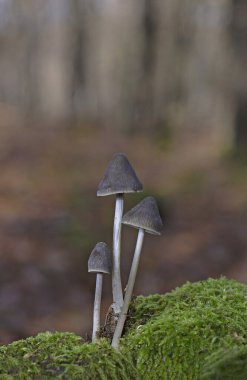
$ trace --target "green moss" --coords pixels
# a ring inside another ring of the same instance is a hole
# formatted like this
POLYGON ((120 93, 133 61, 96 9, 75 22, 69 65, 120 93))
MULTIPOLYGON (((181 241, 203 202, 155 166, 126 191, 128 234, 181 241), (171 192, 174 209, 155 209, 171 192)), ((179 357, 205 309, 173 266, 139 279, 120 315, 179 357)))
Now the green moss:
POLYGON ((81 338, 71 333, 51 333, 47 332, 38 334, 37 336, 15 342, 7 346, 0 347, 0 378, 7 380, 18 379, 22 380, 37 379, 77 379, 94 380, 98 379, 107 380, 119 379, 121 380, 138 379, 137 373, 131 362, 129 356, 123 355, 113 350, 105 340, 101 340, 100 344, 91 344, 83 342, 81 338))
POLYGON ((206 360, 202 373, 201 380, 247 380, 247 345, 242 346, 237 346, 232 348, 224 349, 222 348, 217 351, 212 353, 206 360))
POLYGON ((247 311, 247 300, 245 296, 247 286, 222 278, 218 280, 211 279, 194 284, 188 283, 169 294, 164 296, 139 297, 133 302, 125 338, 122 345, 127 344, 128 350, 131 350, 133 357, 137 364, 137 369, 143 379, 198 379, 201 369, 206 357, 222 346, 229 347, 246 342, 247 311))
MULTIPOLYGON (((154 295, 147 297, 138 297, 132 302, 124 336, 121 341, 121 352, 115 352, 103 338, 97 345, 83 342, 81 338, 69 333, 42 333, 33 338, 29 338, 0 348, 0 378, 8 380, 13 378, 24 379, 95 379, 99 380, 110 379, 136 379, 150 380, 163 379, 176 380, 199 379, 201 375, 208 376, 215 371, 220 371, 233 361, 233 368, 238 367, 240 362, 246 353, 247 339, 246 333, 247 319, 247 286, 234 281, 223 278, 217 280, 211 279, 193 284, 188 283, 166 295, 154 295)), ((202 378, 207 380, 222 378, 213 376, 202 378)), ((243 364, 240 373, 246 369, 243 364)), ((231 379, 226 375, 223 379, 231 379)))

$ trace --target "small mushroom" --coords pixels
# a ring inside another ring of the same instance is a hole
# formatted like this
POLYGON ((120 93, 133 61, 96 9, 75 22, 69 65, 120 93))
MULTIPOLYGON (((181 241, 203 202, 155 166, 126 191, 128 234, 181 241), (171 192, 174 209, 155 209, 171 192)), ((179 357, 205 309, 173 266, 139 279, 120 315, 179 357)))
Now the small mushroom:
POLYGON ((140 258, 141 251, 145 232, 156 235, 160 235, 163 225, 155 199, 152 197, 146 197, 138 204, 135 207, 125 214, 121 222, 139 229, 138 234, 136 246, 131 268, 127 285, 123 305, 118 321, 115 331, 113 336, 112 345, 115 349, 119 349, 119 342, 123 329, 132 295, 138 267, 140 258))
POLYGON ((103 274, 110 274, 111 270, 111 261, 110 252, 106 243, 102 242, 98 242, 95 247, 91 253, 88 262, 88 272, 97 274, 96 279, 96 285, 94 306, 93 319, 93 325, 92 342, 95 342, 98 338, 97 336, 100 329, 100 313, 102 290, 103 278, 103 274))
POLYGON ((119 153, 113 156, 99 185, 97 191, 97 196, 116 195, 116 201, 113 234, 113 262, 112 273, 113 309, 116 315, 119 314, 123 303, 123 295, 121 281, 120 267, 121 245, 121 226, 123 210, 124 193, 129 193, 142 191, 143 188, 127 158, 124 154, 119 153))

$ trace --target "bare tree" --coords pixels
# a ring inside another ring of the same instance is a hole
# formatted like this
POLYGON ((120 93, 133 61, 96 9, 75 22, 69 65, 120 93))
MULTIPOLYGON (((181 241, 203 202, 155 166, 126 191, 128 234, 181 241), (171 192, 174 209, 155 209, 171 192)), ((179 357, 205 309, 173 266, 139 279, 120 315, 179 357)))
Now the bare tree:
POLYGON ((64 118, 68 117, 99 120, 113 126, 125 129, 138 128, 154 129, 168 124, 179 131, 188 130, 205 130, 212 134, 216 140, 232 141, 235 112, 235 97, 245 98, 246 83, 243 81, 246 57, 244 24, 241 17, 246 12, 238 10, 246 8, 244 0, 146 0, 135 2, 128 0, 70 0, 35 0, 6 0, 2 11, 6 17, 0 17, 0 42, 1 46, 0 67, 0 100, 19 105, 26 112, 38 113, 48 118, 64 118), (235 82, 229 79, 231 70, 237 73, 235 82), (232 11, 235 19, 230 30, 230 16, 232 11), (234 58, 232 45, 236 47, 236 53, 234 58))

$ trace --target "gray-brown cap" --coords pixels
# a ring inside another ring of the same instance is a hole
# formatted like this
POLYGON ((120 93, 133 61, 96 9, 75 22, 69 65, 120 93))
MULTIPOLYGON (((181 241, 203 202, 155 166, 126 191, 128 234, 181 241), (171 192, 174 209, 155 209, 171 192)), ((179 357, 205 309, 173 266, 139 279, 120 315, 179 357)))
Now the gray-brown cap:
POLYGON ((106 243, 102 242, 98 242, 100 243, 97 243, 90 255, 88 262, 88 272, 95 273, 101 273, 110 274, 111 272, 111 258, 110 251, 106 243))
POLYGON ((147 232, 151 234, 160 235, 163 227, 163 225, 155 199, 150 196, 145 198, 133 208, 129 211, 123 216, 122 223, 132 226, 136 228, 142 228, 147 232))
POLYGON ((142 191, 143 187, 130 163, 127 158, 124 154, 119 153, 114 155, 107 168, 102 179, 99 184, 97 191, 97 196, 104 196, 108 195, 125 193, 138 192, 142 191))

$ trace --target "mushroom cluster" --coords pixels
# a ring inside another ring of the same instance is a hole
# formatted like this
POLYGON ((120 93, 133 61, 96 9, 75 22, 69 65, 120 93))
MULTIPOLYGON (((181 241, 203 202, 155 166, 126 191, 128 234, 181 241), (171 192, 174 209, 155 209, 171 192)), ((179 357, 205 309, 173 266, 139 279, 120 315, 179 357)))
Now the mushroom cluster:
POLYGON ((94 307, 92 342, 96 342, 99 337, 100 325, 100 310, 103 278, 103 274, 109 274, 112 268, 112 288, 113 302, 111 307, 114 317, 115 330, 113 336, 112 345, 115 349, 119 349, 119 344, 132 295, 140 258, 143 242, 145 232, 156 235, 160 235, 162 230, 163 225, 155 199, 150 196, 145 198, 123 216, 124 200, 124 194, 143 191, 143 187, 130 163, 124 154, 116 154, 112 158, 98 187, 97 192, 97 196, 116 195, 116 202, 113 229, 113 245, 112 259, 111 261, 110 251, 106 244, 102 242, 96 244, 89 258, 88 265, 88 271, 97 274, 94 307), (121 232, 122 224, 131 226, 138 229, 138 233, 137 240, 129 277, 124 297, 123 294, 121 280, 121 267, 120 263, 121 253, 121 232))

